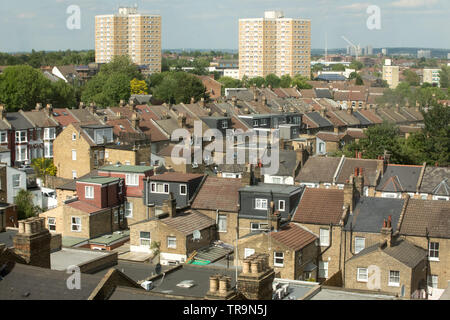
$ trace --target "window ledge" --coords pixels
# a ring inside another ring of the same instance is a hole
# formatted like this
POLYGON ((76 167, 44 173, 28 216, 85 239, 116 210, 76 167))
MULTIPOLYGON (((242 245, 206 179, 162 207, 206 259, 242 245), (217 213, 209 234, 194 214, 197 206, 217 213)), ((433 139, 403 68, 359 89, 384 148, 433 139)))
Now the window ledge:
POLYGON ((400 284, 396 283, 388 283, 388 286, 391 287, 400 287, 400 284))
POLYGON ((440 261, 439 258, 428 258, 429 261, 438 262, 440 261))

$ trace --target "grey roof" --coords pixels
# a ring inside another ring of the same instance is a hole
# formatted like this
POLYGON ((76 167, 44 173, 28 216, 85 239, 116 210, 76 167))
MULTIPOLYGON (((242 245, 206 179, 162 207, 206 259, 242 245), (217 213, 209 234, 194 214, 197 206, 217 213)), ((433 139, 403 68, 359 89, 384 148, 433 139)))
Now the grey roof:
MULTIPOLYGON (((292 176, 295 174, 295 170, 297 167, 298 162, 297 159, 297 153, 294 151, 288 151, 280 150, 279 153, 279 168, 277 173, 271 175, 276 176, 292 176)), ((267 154, 268 150, 266 150, 267 154)))
POLYGON ((130 99, 135 99, 138 103, 139 104, 146 104, 150 102, 152 97, 152 95, 131 95, 130 99))
POLYGON ((7 248, 13 247, 13 238, 17 233, 19 231, 15 230, 7 230, 4 232, 0 232, 0 243, 1 243, 5 244, 7 248))
POLYGON ((361 125, 365 126, 366 125, 372 125, 372 122, 365 117, 360 113, 358 111, 354 111, 353 114, 354 117, 358 119, 361 124, 361 125))
POLYGON ((375 190, 386 192, 416 192, 417 186, 423 166, 414 166, 392 165, 388 165, 381 180, 375 190))
POLYGON ((427 167, 424 174, 420 188, 420 193, 425 193, 437 195, 450 196, 450 167, 427 167))
MULTIPOLYGON (((134 262, 118 260, 117 265, 113 267, 121 272, 136 282, 144 280, 156 274, 155 270, 155 266, 154 264, 138 262, 134 262)), ((110 269, 105 269, 94 274, 103 277, 110 269)), ((162 266, 162 273, 171 268, 168 266, 162 266)))
POLYGON ((319 88, 315 88, 316 96, 318 98, 322 98, 333 99, 333 97, 329 89, 319 88))
POLYGON ((9 112, 11 113, 7 113, 6 117, 7 121, 11 124, 12 128, 16 130, 21 130, 30 129, 34 128, 34 125, 29 121, 19 112, 9 112))
POLYGON ((59 271, 47 269, 16 263, 12 271, 3 278, 0 282, 0 300, 87 300, 90 295, 100 282, 102 278, 98 276, 81 273, 81 285, 80 290, 69 290, 66 283, 68 278, 66 271, 59 271))
POLYGON ((319 127, 333 127, 333 124, 328 120, 321 116, 320 113, 316 112, 311 112, 306 114, 306 116, 307 116, 316 123, 317 123, 319 127))
POLYGON ((334 175, 336 171, 341 160, 341 158, 333 157, 310 157, 305 164, 301 169, 299 175, 294 180, 301 183, 308 183, 306 182, 317 183, 332 183, 334 175))
POLYGON ((405 199, 376 198, 362 197, 357 203, 353 212, 349 217, 345 226, 345 230, 348 231, 352 230, 355 232, 379 233, 383 225, 383 221, 388 219, 389 216, 392 216, 392 224, 393 230, 395 233, 404 203, 405 199))
POLYGON ((322 74, 317 77, 317 80, 328 81, 343 81, 347 80, 344 76, 336 74, 322 74))
POLYGON ((231 98, 235 95, 238 100, 247 101, 252 101, 254 98, 254 93, 249 90, 233 90, 231 89, 227 91, 228 93, 227 98, 231 98))
POLYGON ((274 184, 268 184, 260 183, 260 184, 253 186, 246 186, 240 189, 239 191, 249 192, 264 193, 270 193, 270 192, 278 194, 286 194, 288 195, 299 192, 303 189, 301 186, 280 185, 274 184))
POLYGON ((126 300, 124 301, 130 300, 134 301, 139 300, 137 301, 148 300, 173 300, 182 299, 184 298, 176 297, 168 296, 168 295, 151 291, 148 292, 143 289, 134 288, 126 287, 120 287, 120 286, 115 289, 113 293, 109 298, 109 300, 126 300))
POLYGON ((340 288, 332 289, 326 288, 322 288, 319 292, 309 299, 312 300, 351 300, 396 300, 395 296, 385 295, 373 293, 369 293, 353 292, 348 290, 344 290, 340 288))
POLYGON ((347 261, 349 261, 360 258, 376 251, 379 249, 386 254, 397 260, 407 266, 413 268, 426 258, 427 254, 426 250, 416 246, 410 242, 406 240, 399 240, 392 246, 387 245, 383 248, 380 247, 380 244, 376 244, 364 249, 360 252, 347 261))
POLYGON ((75 179, 70 181, 70 182, 59 187, 57 189, 65 190, 69 190, 76 191, 76 181, 93 177, 97 177, 98 175, 98 170, 94 170, 76 180, 75 179))

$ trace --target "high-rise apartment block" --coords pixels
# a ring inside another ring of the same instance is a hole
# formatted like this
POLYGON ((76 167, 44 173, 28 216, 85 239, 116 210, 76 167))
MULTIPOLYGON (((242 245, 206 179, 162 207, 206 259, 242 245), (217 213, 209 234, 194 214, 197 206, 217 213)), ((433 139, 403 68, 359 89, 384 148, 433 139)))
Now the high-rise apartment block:
POLYGON ((267 11, 264 18, 244 19, 239 19, 239 75, 241 79, 244 75, 250 78, 259 76, 264 77, 270 74, 275 74, 280 77, 287 74, 291 76, 300 75, 310 78, 311 46, 311 20, 299 19, 285 18, 282 11, 267 11))
POLYGON ((95 17, 95 54, 97 63, 107 63, 111 61, 114 56, 128 55, 135 64, 149 67, 145 70, 149 73, 161 72, 161 15, 155 15, 139 14, 136 8, 130 8, 124 7, 119 9, 118 14, 104 15, 99 15, 95 17))
POLYGON ((428 83, 436 86, 440 86, 440 73, 441 69, 423 69, 423 83, 428 83))
POLYGON ((431 50, 418 50, 417 57, 419 59, 423 58, 428 59, 432 58, 431 57, 431 50))
POLYGON ((390 89, 394 89, 398 86, 399 82, 399 66, 393 66, 392 63, 391 59, 386 59, 385 61, 385 65, 383 66, 383 70, 382 79, 387 81, 388 84, 390 89))

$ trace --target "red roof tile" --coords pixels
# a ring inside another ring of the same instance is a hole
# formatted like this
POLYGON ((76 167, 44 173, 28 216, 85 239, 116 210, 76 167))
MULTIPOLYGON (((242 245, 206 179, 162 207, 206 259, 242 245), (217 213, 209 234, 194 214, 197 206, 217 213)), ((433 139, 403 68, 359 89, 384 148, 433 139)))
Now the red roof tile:
POLYGON ((192 209, 199 209, 217 210, 232 212, 238 212, 239 196, 239 190, 242 186, 240 179, 233 179, 214 177, 208 177, 201 188, 192 205, 192 209))
POLYGON ((317 236, 294 224, 295 223, 290 223, 277 232, 271 232, 270 235, 274 240, 295 251, 299 250, 303 248, 317 239, 317 236))

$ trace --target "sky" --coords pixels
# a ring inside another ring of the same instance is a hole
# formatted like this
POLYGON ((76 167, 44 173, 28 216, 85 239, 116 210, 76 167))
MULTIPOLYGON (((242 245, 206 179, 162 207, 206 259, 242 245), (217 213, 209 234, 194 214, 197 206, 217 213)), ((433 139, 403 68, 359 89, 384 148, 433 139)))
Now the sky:
POLYGON ((325 48, 326 38, 329 48, 344 48, 348 44, 341 38, 344 36, 354 43, 363 46, 371 45, 375 48, 392 47, 450 48, 450 0, 445 0, 275 0, 38 0, 0 0, 0 52, 16 52, 36 50, 94 49, 94 15, 115 13, 119 6, 132 6, 137 4, 140 12, 162 15, 162 49, 238 49, 238 19, 243 18, 254 18, 263 17, 264 11, 275 10, 284 11, 285 17, 310 19, 312 24, 312 48, 325 48), (81 22, 80 29, 69 30, 66 23, 68 19, 67 8, 72 5, 80 6, 81 22), (369 30, 367 22, 371 15, 367 13, 367 8, 375 4, 380 10, 380 29, 369 30))

